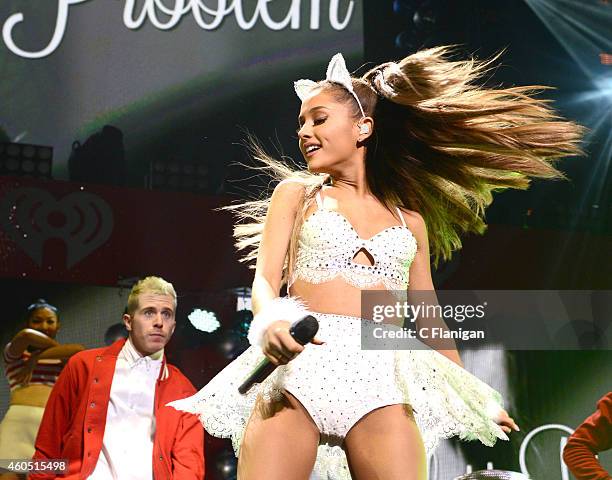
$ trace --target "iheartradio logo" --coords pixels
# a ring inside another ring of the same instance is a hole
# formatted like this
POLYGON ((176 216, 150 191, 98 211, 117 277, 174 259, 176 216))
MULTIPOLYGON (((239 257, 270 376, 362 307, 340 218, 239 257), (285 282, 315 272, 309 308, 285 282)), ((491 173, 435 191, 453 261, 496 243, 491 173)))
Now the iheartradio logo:
POLYGON ((0 215, 1 227, 10 237, 38 266, 42 266, 44 246, 48 239, 61 239, 66 247, 66 268, 70 268, 93 252, 108 240, 113 230, 114 218, 112 210, 108 203, 98 196, 88 192, 73 192, 58 200, 47 191, 37 188, 17 188, 7 192, 0 202, 0 215))

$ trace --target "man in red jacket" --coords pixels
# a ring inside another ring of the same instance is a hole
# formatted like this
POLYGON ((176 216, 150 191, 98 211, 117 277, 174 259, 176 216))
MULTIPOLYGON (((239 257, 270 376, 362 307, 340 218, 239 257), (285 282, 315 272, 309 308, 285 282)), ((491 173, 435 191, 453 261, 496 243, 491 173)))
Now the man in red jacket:
POLYGON ((602 467, 595 456, 599 452, 612 448, 612 391, 599 400, 597 406, 598 410, 581 424, 569 438, 563 452, 563 459, 577 480, 611 480, 612 476, 602 467))
MULTIPOLYGON (((128 310, 123 319, 129 334, 128 340, 119 340, 109 347, 83 351, 73 356, 60 375, 47 403, 36 441, 34 460, 68 459, 69 465, 68 472, 59 478, 103 480, 128 478, 132 480, 195 480, 204 478, 203 429, 197 417, 165 406, 168 402, 193 395, 196 391, 187 378, 175 367, 166 363, 163 350, 175 329, 176 294, 172 285, 159 277, 147 277, 134 286, 128 298, 128 310)), ((54 474, 42 472, 30 474, 29 478, 38 480, 55 478, 54 474)))

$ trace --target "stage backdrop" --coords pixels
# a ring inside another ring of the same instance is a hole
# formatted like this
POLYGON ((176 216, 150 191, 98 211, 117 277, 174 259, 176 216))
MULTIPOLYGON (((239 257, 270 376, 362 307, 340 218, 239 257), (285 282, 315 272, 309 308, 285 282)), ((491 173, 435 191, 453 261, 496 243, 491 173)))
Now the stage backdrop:
POLYGON ((324 76, 324 67, 332 54, 342 50, 353 69, 361 64, 363 45, 361 0, 298 0, 284 1, 254 0, 213 1, 105 0, 3 0, 0 4, 0 63, 3 67, 0 82, 1 125, 12 139, 55 147, 55 177, 66 176, 66 165, 72 140, 84 138, 107 122, 122 129, 132 174, 137 177, 151 151, 146 146, 161 136, 166 144, 172 139, 175 156, 184 142, 191 141, 189 155, 206 150, 206 141, 227 139, 223 135, 241 125, 267 135, 274 135, 274 126, 291 122, 287 135, 295 125, 299 103, 293 93, 292 80, 308 75, 318 79, 324 76), (284 121, 281 117, 288 114, 279 100, 295 102, 293 116, 284 121), (219 110, 230 114, 220 126, 219 110), (255 104, 250 100, 263 96, 263 103, 255 104))

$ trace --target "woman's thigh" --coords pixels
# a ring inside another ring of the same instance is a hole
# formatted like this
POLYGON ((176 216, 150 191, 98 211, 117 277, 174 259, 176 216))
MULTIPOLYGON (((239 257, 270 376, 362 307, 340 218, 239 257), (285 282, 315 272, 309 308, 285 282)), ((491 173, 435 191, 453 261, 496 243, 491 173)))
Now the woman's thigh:
POLYGON ((425 480, 427 476, 426 455, 421 436, 409 406, 403 405, 390 405, 372 411, 357 422, 348 433, 345 439, 345 447, 353 480, 425 480))
POLYGON ((258 400, 247 426, 240 450, 238 462, 238 480, 308 480, 315 462, 320 435, 316 426, 307 411, 296 398, 287 393, 284 399, 271 404, 258 400))

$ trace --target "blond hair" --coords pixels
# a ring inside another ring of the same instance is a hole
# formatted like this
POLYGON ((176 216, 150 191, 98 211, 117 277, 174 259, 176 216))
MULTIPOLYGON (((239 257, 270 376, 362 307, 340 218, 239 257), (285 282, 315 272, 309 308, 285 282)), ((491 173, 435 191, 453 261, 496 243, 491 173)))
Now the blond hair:
POLYGON ((132 315, 139 308, 139 296, 146 293, 171 296, 173 299, 175 310, 177 305, 177 294, 172 284, 164 280, 163 278, 154 276, 149 276, 138 281, 132 288, 128 297, 127 307, 129 315, 132 315))
MULTIPOLYGON (((565 177, 554 165, 559 158, 582 153, 578 145, 584 133, 584 128, 559 116, 549 105, 550 101, 534 97, 538 93, 551 87, 531 86, 494 89, 475 84, 498 57, 487 61, 467 60, 449 60, 452 47, 435 47, 415 53, 397 63, 389 62, 373 68, 360 78, 352 78, 352 84, 366 114, 374 118, 374 131, 366 146, 366 176, 369 190, 389 209, 396 205, 420 213, 425 220, 434 264, 450 258, 453 251, 461 247, 461 234, 468 232, 483 233, 486 228, 483 211, 492 201, 492 193, 509 188, 527 189, 531 178, 560 179, 565 177)), ((285 282, 291 273, 296 254, 297 242, 305 214, 317 192, 329 177, 293 169, 266 154, 251 137, 251 151, 275 181, 291 180, 303 184, 305 193, 294 226, 283 274, 285 282)), ((246 252, 242 260, 248 263, 256 258, 270 199, 266 198, 228 207, 237 214, 239 222, 234 231, 237 248, 246 252)), ((354 119, 362 116, 354 97, 342 86, 322 80, 319 88, 332 94, 336 100, 352 105, 354 119)))

